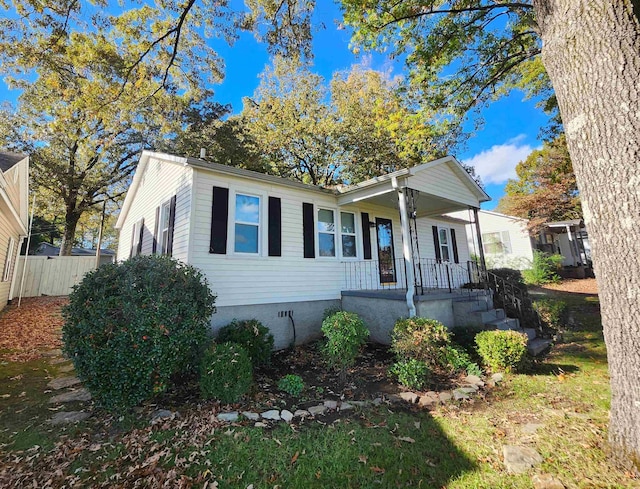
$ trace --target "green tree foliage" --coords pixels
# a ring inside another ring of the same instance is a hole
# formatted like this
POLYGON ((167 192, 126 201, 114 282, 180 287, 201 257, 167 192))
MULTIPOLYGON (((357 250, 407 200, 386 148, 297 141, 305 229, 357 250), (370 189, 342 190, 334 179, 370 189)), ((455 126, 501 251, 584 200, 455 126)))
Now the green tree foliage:
POLYGON ((582 211, 578 188, 564 134, 549 142, 545 142, 543 148, 532 152, 525 161, 519 163, 516 167, 517 180, 510 179, 505 188, 506 195, 499 201, 498 210, 507 214, 529 219, 528 228, 534 232, 539 232, 546 222, 582 218, 582 211))
POLYGON ((324 79, 299 62, 276 57, 272 65, 263 73, 261 83, 252 99, 246 99, 241 118, 254 147, 269 164, 265 169, 271 173, 316 185, 327 186, 343 182, 353 183, 402 168, 415 165, 435 157, 442 156, 456 140, 458 134, 452 131, 446 121, 435 120, 432 113, 417 109, 410 93, 397 80, 393 80, 383 73, 356 67, 349 71, 334 74, 328 88, 324 79))

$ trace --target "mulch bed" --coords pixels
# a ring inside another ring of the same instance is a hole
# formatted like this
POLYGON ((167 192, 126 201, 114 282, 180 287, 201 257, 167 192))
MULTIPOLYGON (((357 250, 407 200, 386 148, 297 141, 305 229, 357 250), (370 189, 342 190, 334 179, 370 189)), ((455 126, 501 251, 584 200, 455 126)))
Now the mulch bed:
POLYGON ((68 297, 41 297, 23 298, 19 308, 17 299, 0 313, 0 358, 6 361, 19 362, 24 362, 40 358, 48 350, 59 348, 61 344, 60 335, 63 321, 60 308, 68 303, 68 297))

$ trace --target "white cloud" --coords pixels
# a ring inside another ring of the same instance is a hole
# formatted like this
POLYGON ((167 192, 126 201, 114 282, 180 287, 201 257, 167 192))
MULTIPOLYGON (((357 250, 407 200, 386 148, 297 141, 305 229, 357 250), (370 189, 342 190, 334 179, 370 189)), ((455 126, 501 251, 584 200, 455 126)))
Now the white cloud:
POLYGON ((502 144, 493 146, 489 149, 483 151, 468 159, 463 160, 465 164, 475 167, 476 172, 485 184, 501 184, 506 182, 510 178, 516 178, 515 168, 518 163, 526 159, 531 152, 536 149, 528 144, 522 144, 526 136, 522 134, 502 144))

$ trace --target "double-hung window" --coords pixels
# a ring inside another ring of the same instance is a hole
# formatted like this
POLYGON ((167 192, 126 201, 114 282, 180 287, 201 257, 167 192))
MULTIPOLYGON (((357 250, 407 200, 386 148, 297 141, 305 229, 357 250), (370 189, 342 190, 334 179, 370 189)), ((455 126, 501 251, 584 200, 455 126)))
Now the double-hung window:
POLYGON ((2 281, 9 281, 12 268, 13 260, 13 256, 15 245, 15 241, 13 237, 9 237, 8 252, 6 257, 5 264, 2 277, 2 281))
POLYGON ((342 258, 353 258, 357 257, 356 242, 356 227, 355 214, 350 212, 340 212, 341 230, 342 258))
POLYGON ((171 200, 165 202, 161 205, 159 223, 159 231, 160 237, 159 241, 160 247, 159 251, 161 255, 167 254, 169 245, 170 219, 171 200))
POLYGON ((235 240, 234 251, 240 253, 259 254, 260 250, 259 242, 260 230, 260 197, 237 193, 235 200, 235 240))
POLYGON ((132 256, 138 256, 141 251, 141 242, 143 231, 143 219, 142 219, 134 223, 133 237, 132 242, 132 256))
POLYGON ((318 213, 317 227, 318 233, 318 254, 322 257, 336 257, 336 246, 335 242, 336 234, 335 215, 333 210, 319 208, 318 213))
POLYGON ((452 261, 451 242, 449 229, 440 227, 438 229, 440 252, 440 254, 442 261, 448 262, 452 261))
POLYGON ((509 231, 501 231, 503 232, 483 233, 482 237, 485 254, 511 254, 511 245, 509 231))

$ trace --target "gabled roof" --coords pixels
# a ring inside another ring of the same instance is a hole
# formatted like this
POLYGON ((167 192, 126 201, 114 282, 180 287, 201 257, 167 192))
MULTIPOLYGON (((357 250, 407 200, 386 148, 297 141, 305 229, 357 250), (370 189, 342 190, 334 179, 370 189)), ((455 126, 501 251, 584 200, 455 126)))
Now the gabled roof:
POLYGON ((13 166, 23 160, 27 157, 26 155, 10 152, 0 152, 0 171, 5 172, 12 168, 13 166))

